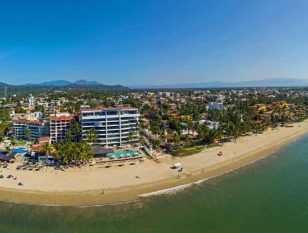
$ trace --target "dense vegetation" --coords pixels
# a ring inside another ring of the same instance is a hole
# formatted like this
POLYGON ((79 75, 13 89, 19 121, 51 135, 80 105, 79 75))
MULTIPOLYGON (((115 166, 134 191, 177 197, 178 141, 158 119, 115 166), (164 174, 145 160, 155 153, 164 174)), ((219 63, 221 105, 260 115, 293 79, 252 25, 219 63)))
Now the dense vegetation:
POLYGON ((55 145, 53 145, 49 143, 45 143, 43 146, 42 152, 43 152, 47 155, 52 155, 56 158, 54 159, 61 164, 69 165, 68 164, 75 164, 85 163, 89 161, 93 158, 93 153, 91 147, 85 142, 73 142, 69 141, 67 142, 62 142, 58 143, 55 145))

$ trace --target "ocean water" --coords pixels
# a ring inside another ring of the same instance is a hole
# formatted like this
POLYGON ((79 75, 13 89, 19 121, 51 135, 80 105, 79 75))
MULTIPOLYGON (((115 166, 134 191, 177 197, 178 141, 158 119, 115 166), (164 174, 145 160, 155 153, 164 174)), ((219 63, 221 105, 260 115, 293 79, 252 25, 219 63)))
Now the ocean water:
POLYGON ((166 233, 251 233, 308 233, 308 136, 303 137, 284 146, 267 158, 228 174, 219 177, 176 194, 147 198, 138 202, 113 206, 83 208, 69 207, 51 207, 31 206, 7 203, 0 203, 0 233, 41 233, 46 232, 55 233, 59 232, 64 233, 120 232, 135 233, 153 232, 166 233))

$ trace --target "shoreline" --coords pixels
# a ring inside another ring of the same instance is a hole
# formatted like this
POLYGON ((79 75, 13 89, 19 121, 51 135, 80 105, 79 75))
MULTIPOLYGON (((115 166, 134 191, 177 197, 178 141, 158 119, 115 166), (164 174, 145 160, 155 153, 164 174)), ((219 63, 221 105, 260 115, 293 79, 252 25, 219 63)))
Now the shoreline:
MULTIPOLYGON (((294 124, 292 128, 281 128, 275 132, 267 131, 259 136, 249 136, 240 138, 237 143, 231 142, 221 147, 206 150, 195 155, 181 158, 175 158, 154 167, 155 168, 165 166, 164 169, 171 162, 179 161, 187 165, 189 172, 183 174, 180 178, 174 175, 176 173, 168 172, 160 177, 167 177, 164 179, 159 179, 150 183, 145 182, 140 184, 128 185, 123 185, 117 188, 108 188, 84 191, 80 190, 72 191, 45 191, 25 189, 16 189, 8 187, 0 187, 0 201, 21 204, 48 206, 72 206, 85 207, 111 205, 138 201, 138 199, 146 198, 151 196, 164 195, 177 192, 202 183, 208 180, 233 171, 253 163, 268 156, 285 144, 307 133, 308 131, 308 121, 294 124), (200 162, 203 157, 224 149, 228 151, 235 150, 239 147, 246 148, 241 155, 230 155, 230 158, 214 158, 208 159, 214 164, 205 164, 209 166, 200 166, 200 162), (256 145, 256 148, 247 149, 248 146, 256 141, 257 137, 265 141, 269 141, 268 145, 256 145), (268 140, 271 135, 273 139, 273 135, 278 137, 272 143, 268 140), (189 165, 194 168, 198 165, 199 169, 190 169, 189 165)), ((139 166, 151 166, 143 164, 139 166)))

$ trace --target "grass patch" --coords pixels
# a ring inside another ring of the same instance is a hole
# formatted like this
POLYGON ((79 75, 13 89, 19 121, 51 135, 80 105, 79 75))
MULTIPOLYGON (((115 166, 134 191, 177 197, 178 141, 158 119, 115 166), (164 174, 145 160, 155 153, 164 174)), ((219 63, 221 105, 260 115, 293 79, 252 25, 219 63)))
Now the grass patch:
POLYGON ((201 152, 202 150, 211 148, 216 147, 221 145, 218 143, 213 143, 205 146, 201 145, 189 147, 180 148, 176 150, 175 150, 170 154, 173 154, 175 156, 187 156, 195 154, 201 152))
POLYGON ((220 146, 219 143, 213 143, 206 146, 207 149, 215 147, 220 146))
POLYGON ((192 146, 194 147, 189 147, 177 149, 178 150, 174 151, 174 155, 177 156, 186 156, 198 153, 202 151, 205 147, 203 146, 192 146))

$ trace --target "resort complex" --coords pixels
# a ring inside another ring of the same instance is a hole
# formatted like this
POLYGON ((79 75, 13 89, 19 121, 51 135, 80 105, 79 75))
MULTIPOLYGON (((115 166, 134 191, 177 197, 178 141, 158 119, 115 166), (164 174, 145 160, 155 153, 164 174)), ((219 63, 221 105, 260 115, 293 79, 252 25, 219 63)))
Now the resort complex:
POLYGON ((139 111, 137 108, 127 107, 122 107, 100 108, 95 109, 85 108, 81 109, 80 117, 82 130, 83 139, 87 139, 87 135, 91 132, 91 129, 95 131, 97 136, 96 142, 105 146, 111 146, 115 145, 120 146, 125 143, 138 141, 139 135, 137 128, 137 126, 139 119, 139 111))
POLYGON ((105 108, 98 108, 94 109, 86 108, 82 108, 80 114, 58 113, 50 115, 48 120, 40 121, 39 119, 29 120, 22 114, 22 118, 16 119, 12 121, 12 125, 13 135, 18 139, 26 139, 36 141, 41 137, 46 136, 50 136, 50 142, 54 144, 68 140, 72 137, 79 139, 78 135, 79 133, 83 140, 88 141, 106 146, 119 146, 131 142, 135 142, 139 140, 139 133, 137 129, 139 118, 139 111, 137 108, 133 108, 129 106, 125 107, 105 108), (72 132, 73 122, 80 124, 80 132, 72 132), (92 131, 93 134, 91 140, 89 137, 92 131), (73 135, 67 135, 69 134, 75 134, 73 135))
MULTIPOLYGON (((287 141, 308 131, 307 117, 308 107, 308 91, 304 88, 238 88, 236 89, 188 89, 154 90, 96 91, 92 89, 86 90, 51 90, 47 93, 39 91, 30 95, 11 93, 9 88, 0 101, 0 126, 1 131, 0 156, 0 184, 8 188, 52 192, 69 192, 64 200, 75 200, 77 204, 83 200, 82 195, 75 199, 74 192, 89 191, 101 196, 95 200, 86 198, 86 203, 106 202, 115 198, 111 191, 105 193, 105 189, 114 191, 126 186, 125 198, 132 198, 144 192, 154 192, 163 187, 170 187, 217 175, 259 158, 260 152, 276 147, 287 141)), ((56 200, 52 197, 42 200, 56 200)))

